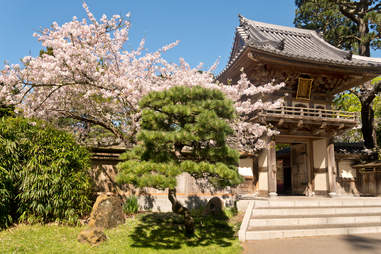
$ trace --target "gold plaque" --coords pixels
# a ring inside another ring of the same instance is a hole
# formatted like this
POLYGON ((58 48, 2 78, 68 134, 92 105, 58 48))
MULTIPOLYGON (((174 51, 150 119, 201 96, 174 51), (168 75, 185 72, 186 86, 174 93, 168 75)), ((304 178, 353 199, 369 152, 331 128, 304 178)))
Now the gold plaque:
POLYGON ((298 81, 298 86, 296 98, 299 99, 310 100, 311 92, 312 87, 313 79, 303 78, 299 78, 298 81))

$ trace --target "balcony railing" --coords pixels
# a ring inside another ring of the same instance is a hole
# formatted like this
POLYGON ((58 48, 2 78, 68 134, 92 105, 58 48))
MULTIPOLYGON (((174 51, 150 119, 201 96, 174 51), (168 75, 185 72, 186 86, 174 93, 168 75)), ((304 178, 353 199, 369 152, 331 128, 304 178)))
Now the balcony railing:
POLYGON ((270 116, 290 118, 308 119, 315 120, 313 119, 320 120, 332 120, 336 121, 339 120, 343 120, 346 122, 356 122, 360 119, 357 112, 349 112, 336 110, 332 110, 312 108, 297 107, 287 106, 283 106, 283 107, 275 109, 268 110, 264 110, 263 112, 265 116, 270 116))

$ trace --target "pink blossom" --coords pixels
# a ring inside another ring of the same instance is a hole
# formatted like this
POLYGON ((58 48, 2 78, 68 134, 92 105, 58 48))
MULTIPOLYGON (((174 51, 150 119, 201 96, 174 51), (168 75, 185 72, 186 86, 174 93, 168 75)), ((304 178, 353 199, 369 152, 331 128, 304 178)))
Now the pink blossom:
POLYGON ((261 87, 251 83, 243 71, 238 84, 228 85, 216 83, 211 72, 215 69, 218 61, 207 71, 201 71, 202 65, 192 69, 182 57, 178 64, 168 62, 162 57, 163 53, 178 45, 178 41, 169 44, 154 52, 146 52, 143 39, 137 49, 129 51, 125 49, 130 25, 129 21, 115 15, 109 18, 104 14, 98 22, 85 3, 82 3, 88 18, 80 21, 75 16, 70 22, 60 25, 54 22, 51 27, 34 34, 44 47, 51 48, 52 52, 35 57, 27 56, 22 59, 23 69, 18 65, 5 65, 0 74, 0 100, 10 104, 17 104, 17 110, 21 109, 27 117, 34 116, 49 120, 61 117, 68 117, 102 126, 127 143, 136 133, 139 127, 140 112, 137 105, 140 99, 150 91, 157 91, 180 85, 191 87, 197 85, 221 90, 234 102, 239 116, 233 125, 236 132, 235 142, 241 150, 253 152, 263 148, 263 139, 276 133, 267 126, 263 126, 255 122, 256 114, 265 108, 279 107, 283 103, 279 100, 273 101, 262 101, 261 97, 281 88, 284 84, 267 84, 261 87))

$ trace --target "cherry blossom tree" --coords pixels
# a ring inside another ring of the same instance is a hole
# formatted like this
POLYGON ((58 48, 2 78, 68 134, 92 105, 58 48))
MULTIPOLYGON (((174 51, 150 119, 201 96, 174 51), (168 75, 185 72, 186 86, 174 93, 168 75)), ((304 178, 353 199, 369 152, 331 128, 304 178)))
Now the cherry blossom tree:
POLYGON ((32 116, 52 121, 59 118, 72 119, 84 124, 70 124, 83 132, 85 126, 98 126, 108 131, 117 139, 127 145, 135 143, 135 135, 139 128, 140 111, 137 105, 141 98, 149 92, 162 90, 177 86, 197 86, 221 89, 235 104, 239 117, 233 124, 236 134, 234 141, 241 150, 252 152, 263 148, 263 137, 277 134, 268 126, 262 125, 255 121, 257 111, 280 107, 281 100, 265 100, 263 95, 271 93, 285 84, 271 84, 257 86, 251 83, 243 72, 239 83, 232 85, 218 84, 211 73, 215 67, 215 64, 207 71, 201 71, 202 65, 192 69, 182 58, 178 64, 168 62, 162 57, 163 53, 175 46, 178 42, 167 45, 154 52, 146 52, 143 39, 136 50, 126 50, 125 45, 128 39, 130 25, 128 13, 125 18, 115 15, 109 18, 105 14, 98 21, 89 10, 87 4, 82 3, 88 18, 80 20, 76 17, 61 26, 54 22, 51 27, 34 34, 46 50, 36 57, 26 56, 22 59, 22 64, 6 65, 0 73, 0 102, 14 106, 28 117, 32 116))

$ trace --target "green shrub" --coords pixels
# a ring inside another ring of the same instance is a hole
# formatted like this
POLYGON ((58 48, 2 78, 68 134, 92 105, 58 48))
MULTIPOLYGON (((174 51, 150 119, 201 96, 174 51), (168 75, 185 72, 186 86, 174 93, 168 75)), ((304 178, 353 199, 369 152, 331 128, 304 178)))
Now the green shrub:
POLYGON ((12 221, 41 222, 61 221, 72 224, 76 223, 80 217, 88 213, 91 207, 91 189, 90 178, 88 174, 89 162, 89 154, 86 149, 79 146, 71 135, 63 131, 58 130, 46 123, 38 121, 33 121, 22 118, 1 118, 0 123, 0 227, 7 227, 12 221))
POLYGON ((138 201, 137 197, 133 195, 126 199, 126 201, 123 205, 123 210, 125 214, 130 215, 135 214, 137 213, 139 208, 138 201))
POLYGON ((227 216, 229 218, 231 218, 237 215, 238 213, 237 207, 235 206, 231 207, 228 207, 223 210, 223 211, 226 217, 227 216))
POLYGON ((10 212, 11 210, 12 205, 12 201, 14 197, 12 190, 12 183, 8 173, 5 169, 0 166, 0 228, 7 227, 13 222, 12 216, 10 212))

